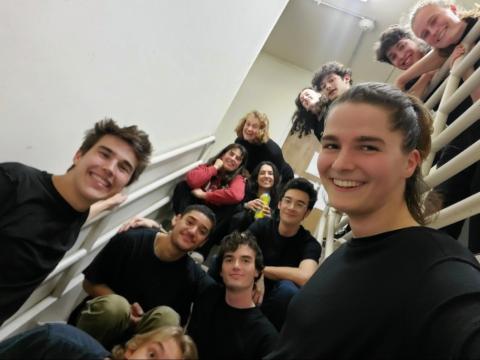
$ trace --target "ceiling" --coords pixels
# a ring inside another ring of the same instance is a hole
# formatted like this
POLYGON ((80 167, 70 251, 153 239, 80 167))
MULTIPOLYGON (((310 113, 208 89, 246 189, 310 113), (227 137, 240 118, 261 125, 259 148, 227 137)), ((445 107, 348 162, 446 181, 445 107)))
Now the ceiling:
POLYGON ((393 67, 374 61, 373 45, 378 39, 382 31, 388 26, 399 22, 401 17, 407 20, 408 12, 418 0, 369 0, 365 2, 358 0, 290 0, 270 35, 263 49, 267 53, 297 66, 313 72, 327 61, 336 60, 352 68, 354 82, 373 81, 389 82, 397 75, 392 73, 393 67), (360 17, 364 17, 374 20, 375 26, 374 30, 363 32, 359 25, 360 17))

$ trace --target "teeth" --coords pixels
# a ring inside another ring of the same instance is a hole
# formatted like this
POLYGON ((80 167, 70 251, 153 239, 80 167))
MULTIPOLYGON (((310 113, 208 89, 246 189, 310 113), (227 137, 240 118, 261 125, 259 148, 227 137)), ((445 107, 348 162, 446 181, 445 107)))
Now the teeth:
POLYGON ((348 188, 356 187, 360 185, 361 185, 361 183, 356 181, 351 180, 347 180, 333 179, 333 183, 338 186, 348 188))
POLYGON ((98 175, 96 174, 92 174, 92 176, 100 182, 103 186, 107 187, 109 186, 109 182, 104 179, 98 175))

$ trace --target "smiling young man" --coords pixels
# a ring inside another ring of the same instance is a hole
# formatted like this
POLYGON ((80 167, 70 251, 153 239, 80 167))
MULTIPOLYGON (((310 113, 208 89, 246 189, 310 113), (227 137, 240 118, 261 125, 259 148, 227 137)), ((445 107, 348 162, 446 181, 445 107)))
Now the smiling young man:
POLYGON ((278 338, 278 333, 275 328, 255 305, 253 301, 254 286, 261 274, 264 267, 262 253, 253 236, 248 233, 234 232, 224 238, 221 244, 218 256, 221 261, 221 269, 220 274, 224 286, 216 283, 212 280, 209 286, 205 288, 195 302, 188 331, 198 346, 200 358, 209 359, 260 359, 272 351, 278 338))
POLYGON ((172 220, 172 230, 166 233, 144 228, 133 229, 115 235, 84 272, 85 278, 83 286, 90 298, 76 309, 82 309, 79 315, 77 310, 71 318, 72 322, 95 338, 107 348, 121 342, 132 333, 143 333, 164 325, 178 325, 187 321, 191 303, 206 273, 186 254, 203 245, 215 224, 215 215, 206 205, 191 205, 172 220))
MULTIPOLYGON (((414 37, 412 33, 408 31, 399 25, 392 25, 382 32, 379 40, 374 47, 377 61, 390 64, 396 68, 404 71, 408 69, 426 55, 431 48, 426 43, 414 37)), ((402 85, 407 91, 419 97, 423 95, 433 76, 436 71, 430 71, 412 79, 402 85)), ((438 67, 442 64, 444 60, 438 58, 438 67)), ((402 79, 401 75, 398 79, 402 79)))
POLYGON ((311 83, 314 88, 325 96, 331 102, 348 90, 352 84, 352 74, 351 70, 340 63, 333 61, 325 64, 315 73, 311 83))
POLYGON ((94 128, 88 131, 82 144, 73 159, 73 164, 64 175, 53 175, 19 163, 0 163, 0 243, 2 247, 0 258, 0 324, 13 315, 35 289, 55 267, 75 241, 82 226, 89 214, 90 206, 96 202, 112 196, 137 179, 148 163, 152 148, 147 135, 135 126, 120 128, 111 118, 95 123, 94 128))
POLYGON ((317 199, 317 193, 310 182, 303 178, 297 178, 288 182, 283 189, 278 205, 279 213, 278 218, 269 218, 257 220, 247 230, 256 237, 264 257, 265 267, 263 274, 265 278, 265 296, 262 306, 262 310, 279 331, 284 321, 286 310, 291 299, 316 271, 321 253, 321 247, 314 237, 301 224, 311 211, 317 199))

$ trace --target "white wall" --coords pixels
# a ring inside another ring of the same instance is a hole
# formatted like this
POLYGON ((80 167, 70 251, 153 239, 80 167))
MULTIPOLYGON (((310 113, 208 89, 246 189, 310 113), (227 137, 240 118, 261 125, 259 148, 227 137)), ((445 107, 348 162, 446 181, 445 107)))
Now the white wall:
POLYGON ((0 5, 0 42, 2 50, 0 65, 0 161, 18 161, 55 172, 61 172, 65 170, 80 142, 84 131, 104 116, 113 117, 122 125, 137 124, 150 134, 157 152, 161 152, 213 133, 218 125, 288 0, 247 0, 235 1, 213 0, 81 0, 1 0, 0 5))
POLYGON ((216 132, 217 141, 208 153, 213 154, 229 143, 234 141, 235 137, 234 129, 239 119, 252 110, 258 110, 267 114, 270 120, 270 137, 281 146, 286 138, 291 127, 291 117, 295 109, 294 99, 302 88, 309 85, 312 77, 311 72, 281 60, 265 52, 261 52, 252 67, 216 132))

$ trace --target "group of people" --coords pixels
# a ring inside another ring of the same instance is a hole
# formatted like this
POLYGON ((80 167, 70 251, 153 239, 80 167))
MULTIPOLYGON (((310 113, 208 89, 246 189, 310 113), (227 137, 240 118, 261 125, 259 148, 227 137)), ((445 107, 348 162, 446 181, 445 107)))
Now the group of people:
MULTIPOLYGON (((423 6, 412 12, 411 29, 398 25, 393 25, 384 30, 374 47, 375 54, 377 61, 389 64, 403 72, 394 82, 399 88, 418 97, 425 97, 435 90, 429 88, 430 82, 439 69, 451 55, 450 68, 459 56, 465 54, 466 50, 461 43, 463 39, 476 22, 480 12, 479 8, 469 11, 462 11, 448 1, 430 1, 421 3, 423 6), (445 34, 441 33, 445 29, 445 34)), ((293 125, 290 133, 301 137, 313 132, 320 142, 324 128, 325 116, 332 101, 351 87, 352 81, 352 71, 338 62, 330 62, 321 67, 315 74, 309 87, 303 89, 295 99, 296 110, 292 117, 293 125)), ((442 207, 447 207, 480 191, 480 164, 477 162, 441 184, 435 189, 441 196, 442 207)), ((477 121, 465 130, 436 155, 435 164, 437 168, 443 165, 480 139, 480 123, 477 121)), ((475 215, 469 219, 470 224, 469 229, 468 242, 470 250, 475 253, 480 253, 480 215, 475 215)), ((480 85, 450 113, 447 120, 447 126, 464 113, 476 101, 480 98, 480 85)), ((464 221, 460 221, 443 229, 454 238, 459 238, 464 221)), ((466 71, 463 77, 464 82, 478 66, 478 61, 472 68, 466 71)))
MULTIPOLYGON (((19 358, 34 354, 52 358, 154 358, 323 359, 476 359, 480 358, 480 266, 470 251, 443 230, 434 230, 425 226, 438 208, 434 191, 424 196, 429 189, 422 179, 421 166, 431 149, 432 116, 418 98, 394 86, 378 83, 352 84, 352 72, 338 63, 327 63, 315 76, 311 87, 299 93, 292 131, 302 135, 314 132, 321 144, 317 167, 331 206, 348 215, 353 236, 318 267, 321 246, 301 224, 313 207, 318 195, 309 180, 294 177, 278 146, 268 136, 268 118, 259 112, 248 113, 237 128, 238 139, 204 164, 192 170, 175 189, 172 203, 175 214, 169 231, 159 231, 160 225, 152 219, 134 219, 110 240, 85 271, 83 287, 88 296, 71 314, 68 325, 46 324, 0 342, 0 358, 19 358), (188 254, 209 244, 207 254, 217 242, 219 246, 207 273, 188 254)), ((54 176, 16 163, 0 164, 0 239, 7 247, 0 260, 0 323, 11 316, 58 262, 75 239, 89 211, 112 206, 112 202, 103 202, 141 175, 152 149, 146 134, 134 127, 119 128, 111 119, 97 123, 74 157, 74 164, 64 175, 54 176)), ((452 52, 476 18, 458 18, 454 9, 442 1, 420 2, 411 13, 412 31, 439 53, 452 52)), ((382 35, 377 52, 379 59, 407 69, 416 61, 410 47, 421 42, 402 29, 389 30, 382 35)), ((476 89, 470 98, 476 101, 476 89)))

